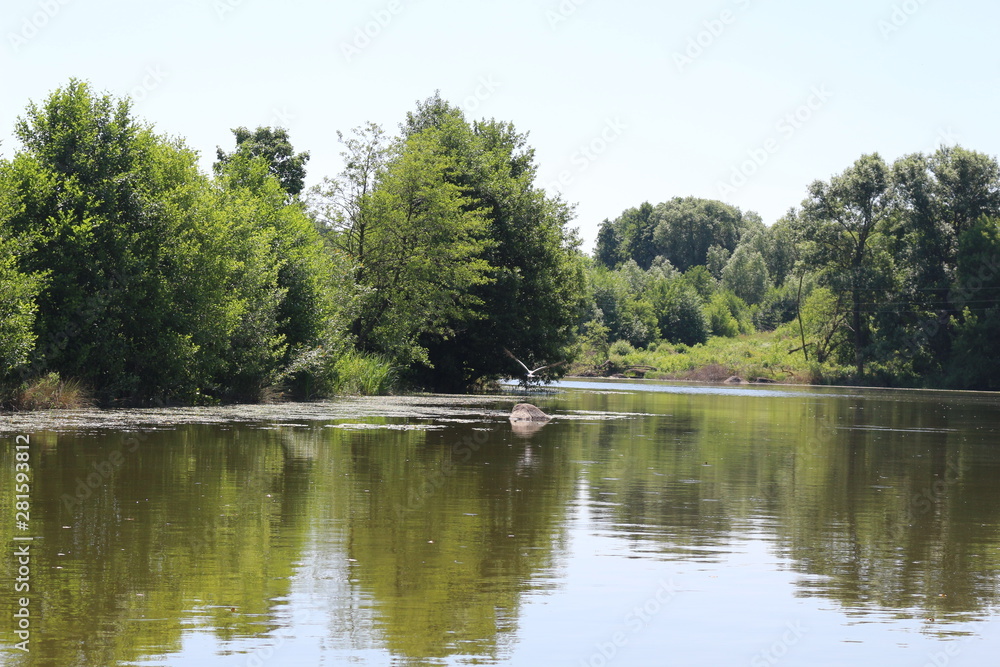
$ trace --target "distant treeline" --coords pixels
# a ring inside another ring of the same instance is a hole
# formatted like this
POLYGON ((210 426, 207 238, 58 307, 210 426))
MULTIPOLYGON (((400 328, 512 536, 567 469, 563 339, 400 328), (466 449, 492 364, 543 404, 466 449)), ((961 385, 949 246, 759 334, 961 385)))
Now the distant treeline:
POLYGON ((95 93, 86 82, 73 80, 40 103, 30 103, 15 127, 19 150, 0 161, 0 402, 22 405, 37 387, 59 387, 70 378, 103 402, 258 400, 277 394, 303 398, 417 387, 456 391, 519 373, 504 347, 531 366, 582 357, 597 366, 615 345, 651 349, 664 343, 686 344, 792 326, 800 339, 794 353, 814 364, 849 368, 849 380, 887 384, 999 389, 1000 383, 1000 169, 993 158, 957 147, 904 157, 893 164, 867 154, 841 174, 812 184, 802 205, 771 225, 722 202, 689 198, 643 204, 602 223, 593 258, 582 255, 569 204, 537 187, 534 151, 512 124, 495 120, 471 121, 437 94, 417 104, 393 137, 373 123, 342 136, 344 171, 308 191, 304 187, 309 152, 296 152, 283 128, 234 128, 235 148, 219 151, 211 175, 198 169, 196 152, 133 116, 130 100, 95 93))
POLYGON ((757 216, 716 201, 680 197, 654 206, 645 203, 601 224, 590 277, 593 301, 586 329, 591 356, 619 339, 639 348, 663 340, 697 345, 711 335, 730 336, 789 324, 801 337, 801 348, 793 351, 817 364, 836 363, 851 367, 850 380, 892 385, 1000 389, 1000 169, 994 158, 958 147, 943 147, 931 155, 913 154, 888 164, 877 154, 863 156, 842 173, 812 184, 802 205, 768 227, 757 216))

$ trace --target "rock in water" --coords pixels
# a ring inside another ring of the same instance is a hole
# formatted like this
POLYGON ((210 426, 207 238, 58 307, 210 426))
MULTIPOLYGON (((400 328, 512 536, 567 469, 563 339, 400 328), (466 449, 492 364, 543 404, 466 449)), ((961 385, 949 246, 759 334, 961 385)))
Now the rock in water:
POLYGON ((549 421, 551 418, 538 408, 533 405, 525 403, 515 405, 509 418, 513 422, 527 421, 532 422, 542 422, 549 421))

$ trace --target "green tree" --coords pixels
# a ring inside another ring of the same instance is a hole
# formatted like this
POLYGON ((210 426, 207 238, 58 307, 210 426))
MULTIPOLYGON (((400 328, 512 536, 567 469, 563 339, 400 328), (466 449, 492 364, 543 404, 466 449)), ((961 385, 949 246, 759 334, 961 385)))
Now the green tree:
POLYGON ((1000 219, 984 217, 961 233, 959 241, 957 273, 957 283, 952 295, 962 314, 957 318, 953 360, 949 370, 948 383, 955 387, 989 390, 1000 389, 1000 318, 1000 219))
POLYGON ((259 127, 253 131, 241 126, 232 130, 236 140, 236 149, 228 154, 217 147, 217 161, 214 166, 216 173, 221 173, 231 161, 239 156, 246 158, 262 158, 266 161, 270 174, 277 178, 285 192, 292 196, 298 195, 304 190, 305 166, 310 157, 309 152, 295 153, 286 129, 281 128, 259 127))
POLYGON ((661 279, 654 282, 647 292, 646 297, 652 306, 658 320, 659 334, 666 340, 692 345, 706 342, 710 331, 710 324, 704 311, 702 301, 695 289, 681 278, 670 280, 661 279))
POLYGON ((1000 212, 1000 167, 994 157, 955 146, 939 148, 930 159, 930 169, 934 176, 936 197, 941 219, 952 231, 954 242, 949 248, 956 252, 961 234, 976 225, 982 216, 993 216, 1000 212))
POLYGON ((489 280, 490 265, 482 256, 487 245, 485 220, 463 188, 449 179, 458 166, 446 148, 439 131, 432 127, 386 147, 380 127, 368 126, 347 142, 347 167, 340 180, 319 193, 326 206, 319 211, 332 231, 332 242, 351 257, 361 294, 351 329, 361 350, 387 354, 400 364, 430 363, 422 336, 451 337, 455 325, 476 317, 481 302, 471 290, 489 280))
POLYGON ((814 288, 801 306, 801 313, 803 332, 811 357, 821 364, 826 362, 838 347, 850 345, 845 324, 850 317, 849 302, 826 287, 814 288))
POLYGON ((594 257, 599 264, 610 269, 616 268, 622 261, 622 241, 617 224, 605 219, 599 227, 595 248, 594 257))
POLYGON ((951 291, 956 279, 958 249, 962 233, 972 227, 981 216, 1000 215, 1000 168, 994 158, 958 147, 943 147, 931 155, 915 154, 900 159, 892 166, 897 208, 889 234, 891 241, 890 251, 896 259, 897 290, 891 300, 903 305, 895 317, 883 318, 877 324, 881 337, 888 339, 886 347, 905 347, 913 375, 925 377, 943 372, 951 353, 953 333, 950 322, 960 320, 961 306, 952 300, 951 291))
POLYGON ((479 300, 482 318, 453 322, 451 337, 425 336, 433 368, 419 379, 426 384, 443 389, 462 389, 482 379, 512 375, 518 368, 500 352, 505 346, 527 363, 540 365, 570 358, 586 308, 584 261, 577 233, 569 226, 574 209, 558 198, 550 197, 538 186, 534 149, 528 145, 527 137, 506 121, 486 120, 469 123, 462 112, 436 96, 418 104, 403 126, 404 137, 435 129, 457 166, 448 180, 465 188, 471 198, 470 207, 480 210, 486 221, 484 246, 480 256, 492 268, 492 281, 471 286, 471 296, 479 300))
POLYGON ((129 101, 95 94, 86 83, 73 80, 39 105, 31 104, 15 130, 24 147, 3 169, 4 202, 0 227, 32 241, 20 262, 28 274, 50 273, 37 298, 35 329, 38 342, 31 364, 31 373, 55 372, 85 381, 103 398, 198 400, 202 394, 257 399, 264 387, 276 381, 299 347, 319 344, 332 316, 327 292, 329 274, 320 237, 297 203, 292 205, 264 159, 235 154, 219 171, 214 183, 197 169, 197 155, 179 141, 162 138, 132 116, 129 101))
POLYGON ((737 320, 733 315, 729 307, 723 292, 719 292, 712 296, 711 300, 706 308, 706 315, 709 323, 710 331, 713 336, 732 337, 736 337, 740 332, 739 324, 737 320))
POLYGON ((869 314, 876 299, 876 288, 880 278, 873 256, 873 239, 886 225, 893 209, 893 193, 889 167, 878 154, 864 155, 844 172, 831 178, 829 182, 816 181, 809 187, 809 197, 803 204, 806 220, 806 237, 810 244, 810 259, 813 265, 820 267, 826 281, 836 292, 847 295, 851 305, 850 327, 853 341, 854 367, 859 378, 864 376, 869 340, 869 314))
POLYGON ((771 284, 766 264, 761 253, 749 245, 740 245, 732 256, 722 273, 722 283, 725 288, 731 291, 749 305, 759 304, 764 298, 771 284))
POLYGON ((136 396, 143 389, 158 393, 175 390, 183 383, 174 372, 195 354, 190 325, 171 309, 179 275, 185 273, 184 259, 164 250, 164 245, 181 248, 178 210, 185 206, 188 194, 182 186, 194 167, 194 155, 176 143, 159 138, 131 116, 129 102, 93 94, 87 84, 75 80, 52 94, 43 105, 31 104, 15 128, 23 148, 5 168, 5 179, 15 200, 5 223, 15 233, 32 237, 34 249, 22 260, 28 272, 50 271, 50 279, 38 297, 37 335, 41 346, 32 368, 38 371, 52 370, 82 379, 112 395, 136 396))
POLYGON ((706 254, 706 260, 705 265, 713 277, 717 279, 721 279, 723 270, 728 263, 731 256, 731 251, 719 245, 711 245, 706 254))
MULTIPOLYGON (((18 259, 23 253, 24 242, 5 237, 3 230, 0 226, 0 380, 11 376, 15 370, 23 369, 28 363, 36 342, 34 327, 37 310, 36 298, 44 283, 44 275, 38 274, 26 275, 19 270, 18 259)), ((0 192, 0 208, 7 203, 6 193, 0 192)), ((0 213, 0 221, 5 216, 0 213)))
POLYGON ((598 264, 588 272, 588 285, 594 301, 596 310, 595 319, 599 319, 607 328, 609 340, 613 341, 628 338, 624 331, 627 324, 626 304, 634 298, 627 281, 620 271, 611 271, 598 264))
MULTIPOLYGON (((688 197, 674 199, 656 206, 650 217, 650 224, 654 226, 655 255, 664 255, 678 270, 685 271, 692 266, 707 264, 709 248, 719 246, 731 252, 735 250, 748 223, 738 209, 718 201, 688 197)), ((759 222, 759 218, 752 216, 749 220, 759 222)))
POLYGON ((752 247, 760 253, 764 259, 768 274, 775 287, 780 287, 784 285, 785 280, 791 273, 797 258, 797 252, 796 248, 798 241, 794 220, 798 216, 794 208, 772 225, 764 229, 756 235, 751 243, 752 247))
POLYGON ((707 302, 718 287, 718 283, 706 266, 702 265, 698 265, 690 268, 683 274, 685 279, 695 290, 703 301, 707 302))
POLYGON ((626 209, 613 224, 616 229, 620 239, 619 262, 623 262, 629 259, 635 260, 643 270, 649 267, 654 259, 659 253, 654 238, 656 221, 653 217, 654 207, 649 202, 645 202, 638 207, 626 209))
POLYGON ((712 335, 730 337, 734 337, 741 334, 753 333, 754 329, 751 317, 751 310, 745 301, 732 292, 726 289, 722 289, 713 294, 705 309, 712 335))
MULTIPOLYGON (((342 353, 348 342, 345 329, 353 290, 344 284, 350 276, 327 249, 321 236, 298 200, 289 201, 283 188, 263 158, 236 154, 217 171, 218 208, 244 226, 243 237, 260 239, 266 252, 244 266, 262 266, 255 275, 268 277, 259 287, 255 328, 243 327, 244 331, 256 331, 258 335, 245 341, 243 347, 252 358, 256 353, 259 364, 241 383, 251 395, 287 376, 314 372, 322 360, 342 353)), ((253 283, 252 277, 243 287, 253 283)))

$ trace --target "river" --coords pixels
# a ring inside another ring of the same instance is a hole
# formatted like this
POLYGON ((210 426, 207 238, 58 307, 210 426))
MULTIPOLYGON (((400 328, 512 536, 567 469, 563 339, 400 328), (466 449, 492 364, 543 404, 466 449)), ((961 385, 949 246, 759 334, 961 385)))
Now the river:
POLYGON ((1000 397, 996 394, 770 386, 732 387, 649 382, 567 381, 528 395, 416 396, 263 406, 0 415, 0 501, 7 510, 0 536, 0 665, 113 666, 413 665, 623 666, 970 665, 994 664, 1000 647, 1000 397), (505 416, 520 400, 530 400, 555 418, 543 426, 512 426, 505 416))

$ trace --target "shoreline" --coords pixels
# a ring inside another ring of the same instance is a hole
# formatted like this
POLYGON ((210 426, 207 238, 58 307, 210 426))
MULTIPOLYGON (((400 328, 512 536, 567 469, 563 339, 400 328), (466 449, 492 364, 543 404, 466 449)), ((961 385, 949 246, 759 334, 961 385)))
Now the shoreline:
MULTIPOLYGON (((0 411, 0 434, 34 431, 66 431, 84 428, 139 428, 153 430, 189 423, 212 424, 262 422, 275 422, 278 427, 295 427, 296 420, 311 421, 369 418, 453 419, 468 414, 468 408, 476 406, 478 413, 505 420, 510 409, 482 409, 482 405, 494 402, 498 405, 523 401, 525 393, 501 391, 496 392, 449 394, 415 392, 381 396, 342 396, 313 401, 292 401, 265 403, 236 403, 212 406, 89 407, 18 411, 0 411)), ((1000 400, 1000 391, 968 390, 770 382, 763 383, 747 382, 742 384, 693 380, 646 378, 620 378, 568 375, 542 389, 558 389, 561 381, 579 382, 613 386, 617 383, 715 387, 722 389, 792 388, 837 391, 894 392, 935 392, 947 394, 980 395, 984 398, 1000 400)))

